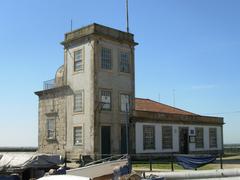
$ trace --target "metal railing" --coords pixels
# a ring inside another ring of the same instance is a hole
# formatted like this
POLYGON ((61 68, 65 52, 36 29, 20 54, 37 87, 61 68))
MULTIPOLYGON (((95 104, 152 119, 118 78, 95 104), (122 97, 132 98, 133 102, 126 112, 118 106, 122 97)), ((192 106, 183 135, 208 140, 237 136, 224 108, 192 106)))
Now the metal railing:
MULTIPOLYGON (((184 168, 178 164, 176 157, 179 154, 175 154, 173 153, 166 156, 161 156, 152 154, 146 155, 142 155, 143 156, 141 159, 141 155, 135 155, 131 155, 133 168, 134 169, 137 171, 156 171, 163 170, 168 171, 183 170, 184 168)), ((230 160, 224 159, 222 154, 215 154, 216 160, 213 161, 205 164, 202 165, 204 166, 197 168, 195 168, 195 170, 200 169, 198 170, 211 169, 222 169, 224 168, 224 164, 226 164, 226 168, 229 161, 230 160), (208 165, 206 168, 205 165, 208 165)), ((235 163, 239 163, 239 160, 237 159, 236 158, 235 163)), ((191 155, 201 156, 201 154, 197 155, 198 154, 193 154, 191 155)), ((232 162, 235 160, 231 161, 232 162)))
POLYGON ((55 79, 51 79, 51 80, 44 81, 43 84, 43 88, 44 90, 51 89, 56 87, 55 79))
POLYGON ((60 78, 48 80, 43 82, 43 89, 46 90, 54 88, 61 86, 62 86, 64 81, 63 82, 63 77, 60 78))

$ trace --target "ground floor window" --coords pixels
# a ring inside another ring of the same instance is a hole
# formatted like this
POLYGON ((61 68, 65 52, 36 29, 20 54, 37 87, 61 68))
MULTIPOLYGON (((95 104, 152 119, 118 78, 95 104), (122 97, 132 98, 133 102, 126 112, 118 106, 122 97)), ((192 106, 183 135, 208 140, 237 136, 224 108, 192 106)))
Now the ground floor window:
POLYGON ((74 145, 82 145, 83 143, 83 133, 82 126, 77 126, 79 127, 74 127, 74 145))
POLYGON ((217 148, 217 129, 215 128, 209 128, 209 142, 210 148, 217 148))
POLYGON ((173 145, 172 144, 172 137, 173 139, 172 134, 172 126, 162 126, 162 148, 165 149, 172 149, 173 145))
POLYGON ((199 127, 196 127, 195 130, 196 135, 195 142, 195 147, 198 148, 203 148, 204 146, 204 141, 203 136, 204 132, 203 134, 203 128, 199 127))
POLYGON ((155 126, 149 125, 144 125, 143 128, 143 146, 144 150, 151 149, 155 149, 155 126))

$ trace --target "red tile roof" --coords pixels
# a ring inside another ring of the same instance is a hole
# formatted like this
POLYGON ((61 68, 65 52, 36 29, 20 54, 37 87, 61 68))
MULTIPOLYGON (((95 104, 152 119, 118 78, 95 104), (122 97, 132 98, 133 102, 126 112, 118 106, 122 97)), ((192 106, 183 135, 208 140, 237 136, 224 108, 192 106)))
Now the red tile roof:
POLYGON ((135 110, 138 111, 158 112, 161 113, 175 114, 190 115, 198 115, 184 110, 183 110, 167 105, 161 103, 148 99, 139 98, 135 98, 135 110))

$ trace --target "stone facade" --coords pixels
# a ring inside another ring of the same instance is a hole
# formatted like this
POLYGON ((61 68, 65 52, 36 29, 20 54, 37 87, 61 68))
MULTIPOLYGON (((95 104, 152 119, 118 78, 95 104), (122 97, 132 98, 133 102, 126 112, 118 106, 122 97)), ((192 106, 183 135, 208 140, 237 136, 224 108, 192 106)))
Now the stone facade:
POLYGON ((35 93, 39 95, 39 122, 38 127, 39 125, 38 138, 38 145, 39 143, 38 150, 39 152, 48 153, 52 153, 64 155, 65 153, 64 149, 66 145, 66 102, 66 97, 70 94, 69 92, 69 88, 65 86, 64 86, 41 92, 37 92, 35 93), (55 121, 55 127, 57 130, 55 133, 54 138, 50 139, 47 136, 48 132, 47 131, 47 119, 52 117, 55 121))

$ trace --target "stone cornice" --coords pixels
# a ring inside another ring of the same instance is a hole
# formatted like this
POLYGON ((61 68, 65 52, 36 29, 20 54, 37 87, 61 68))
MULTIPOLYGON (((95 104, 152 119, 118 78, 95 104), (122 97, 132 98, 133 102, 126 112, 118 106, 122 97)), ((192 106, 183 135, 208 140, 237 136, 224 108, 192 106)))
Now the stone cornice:
POLYGON ((60 92, 64 92, 66 90, 70 90, 71 88, 67 85, 63 85, 65 86, 61 86, 49 89, 39 91, 35 92, 34 93, 40 97, 44 95, 52 94, 60 92))
POLYGON ((92 35, 96 35, 113 40, 123 43, 125 43, 133 45, 137 45, 139 43, 134 42, 134 35, 130 33, 125 32, 115 29, 101 25, 94 23, 93 24, 86 26, 71 32, 65 34, 65 38, 63 42, 60 43, 65 46, 66 46, 70 43, 77 41, 85 37, 92 35))

